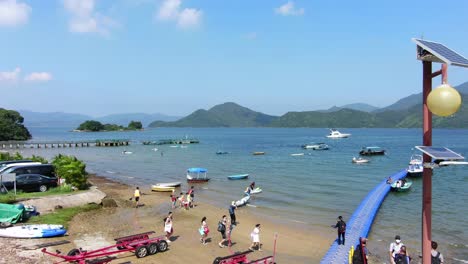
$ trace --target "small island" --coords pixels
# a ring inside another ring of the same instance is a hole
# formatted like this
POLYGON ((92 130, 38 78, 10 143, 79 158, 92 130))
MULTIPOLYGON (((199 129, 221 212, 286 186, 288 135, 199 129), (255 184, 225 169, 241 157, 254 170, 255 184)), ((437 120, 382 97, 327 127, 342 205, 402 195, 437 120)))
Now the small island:
POLYGON ((130 131, 143 130, 142 122, 138 121, 131 121, 128 125, 127 127, 115 124, 103 124, 98 121, 92 120, 88 120, 80 124, 78 128, 73 131, 76 132, 96 132, 117 131, 130 131))

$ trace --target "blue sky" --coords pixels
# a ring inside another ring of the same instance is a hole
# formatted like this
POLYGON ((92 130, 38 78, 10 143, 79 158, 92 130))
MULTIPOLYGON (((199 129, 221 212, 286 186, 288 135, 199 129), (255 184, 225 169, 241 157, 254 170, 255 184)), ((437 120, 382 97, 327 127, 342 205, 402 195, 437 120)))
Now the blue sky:
MULTIPOLYGON (((98 116, 116 113, 142 112, 184 116, 200 108, 207 109, 217 104, 230 101, 268 114, 281 115, 289 111, 308 111, 361 102, 381 107, 387 106, 404 97, 421 91, 421 62, 416 60, 415 45, 410 38, 418 37, 443 43, 468 58, 468 22, 465 18, 468 7, 468 1, 373 1, 201 0, 60 0, 54 1, 0 0, 0 76, 1 108, 47 112, 57 111, 98 116)), ((454 86, 468 81, 468 69, 449 67, 448 80, 454 86)), ((435 71, 440 65, 434 64, 435 71)))

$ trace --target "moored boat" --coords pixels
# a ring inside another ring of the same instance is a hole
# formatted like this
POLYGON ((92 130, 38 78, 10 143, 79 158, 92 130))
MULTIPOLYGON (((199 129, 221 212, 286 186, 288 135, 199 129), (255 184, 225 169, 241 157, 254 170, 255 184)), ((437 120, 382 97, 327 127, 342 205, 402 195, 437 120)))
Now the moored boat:
POLYGON ((158 183, 152 186, 172 187, 179 187, 181 184, 181 182, 169 182, 165 183, 158 183))
POLYGON ((23 238, 44 238, 60 236, 64 236, 67 230, 61 225, 38 224, 36 225, 23 225, 6 228, 4 229, 0 229, 0 237, 23 238))
POLYGON ((359 153, 361 155, 369 156, 374 155, 383 155, 385 154, 385 150, 379 147, 375 146, 371 146, 369 147, 363 147, 359 153))
POLYGON ((342 133, 340 132, 336 129, 330 129, 330 133, 325 137, 330 138, 346 138, 350 136, 352 135, 347 133, 342 133))
POLYGON ((327 144, 323 143, 312 143, 310 144, 305 144, 301 146, 301 147, 305 149, 320 150, 328 150, 329 148, 329 146, 327 144))
POLYGON ((417 177, 422 176, 423 172, 423 159, 422 155, 415 154, 411 156, 408 168, 407 169, 407 175, 411 177, 417 177))
POLYGON ((394 191, 400 192, 407 191, 411 188, 412 184, 412 181, 404 179, 396 181, 392 183, 391 184, 391 189, 394 191))
POLYGON ((190 183, 202 183, 207 182, 211 179, 209 178, 207 178, 207 169, 203 168, 189 168, 187 171, 187 176, 186 174, 187 182, 190 183))
POLYGON ((250 174, 240 174, 236 175, 231 175, 227 177, 230 180, 234 180, 247 179, 249 175, 250 174))
POLYGON ((352 162, 355 163, 359 164, 364 163, 368 163, 369 161, 368 159, 364 159, 360 157, 359 158, 353 157, 352 162))
POLYGON ((264 152, 254 152, 251 154, 256 155, 263 155, 266 153, 264 152))
POLYGON ((229 152, 225 151, 217 151, 216 154, 219 155, 229 154, 229 152))

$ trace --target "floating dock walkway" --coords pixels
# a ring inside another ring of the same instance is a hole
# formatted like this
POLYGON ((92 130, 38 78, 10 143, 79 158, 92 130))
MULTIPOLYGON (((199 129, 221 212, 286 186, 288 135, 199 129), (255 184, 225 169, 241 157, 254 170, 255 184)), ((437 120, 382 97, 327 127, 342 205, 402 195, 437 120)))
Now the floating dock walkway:
MULTIPOLYGON (((383 201, 391 189, 390 184, 387 184, 387 179, 385 179, 372 190, 368 194, 355 211, 347 223, 345 239, 346 243, 345 246, 339 245, 337 244, 337 240, 335 240, 326 254, 321 261, 322 264, 331 264, 329 263, 338 264, 348 264, 349 262, 348 258, 350 249, 358 244, 360 237, 367 237, 374 219, 383 201)), ((392 182, 403 178, 407 175, 407 170, 403 170, 391 176, 392 182)))
POLYGON ((104 139, 102 140, 94 140, 72 141, 0 141, 0 149, 9 149, 32 148, 53 148, 90 147, 92 146, 99 147, 129 146, 130 140, 126 139, 104 139))

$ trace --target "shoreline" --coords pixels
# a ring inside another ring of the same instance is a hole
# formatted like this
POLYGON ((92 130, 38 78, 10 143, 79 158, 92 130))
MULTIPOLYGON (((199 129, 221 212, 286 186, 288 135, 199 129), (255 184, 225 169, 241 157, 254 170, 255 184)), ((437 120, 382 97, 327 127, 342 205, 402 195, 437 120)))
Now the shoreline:
POLYGON ((328 248, 332 241, 313 232, 290 225, 276 223, 265 217, 260 217, 251 212, 252 208, 248 207, 238 208, 236 214, 239 223, 232 232, 232 246, 223 248, 217 246, 222 237, 217 230, 217 224, 223 214, 229 216, 227 208, 220 208, 197 200, 197 193, 195 197, 195 207, 188 210, 180 208, 172 209, 168 193, 151 192, 148 186, 139 186, 142 193, 140 202, 145 205, 134 209, 134 203, 128 199, 133 195, 134 187, 102 176, 90 175, 88 180, 109 198, 115 200, 118 206, 113 208, 104 208, 79 214, 73 218, 69 225, 66 236, 47 239, 32 239, 28 240, 0 238, 0 242, 5 245, 0 251, 3 256, 7 256, 2 261, 22 263, 52 263, 61 259, 44 255, 39 249, 33 250, 20 249, 23 247, 60 240, 67 240, 72 243, 46 248, 52 252, 59 250, 64 254, 75 248, 81 248, 91 250, 114 244, 114 238, 150 231, 155 231, 155 236, 162 236, 164 227, 163 219, 169 211, 173 212, 173 219, 174 231, 168 251, 140 259, 129 253, 119 254, 116 262, 130 261, 134 263, 212 263, 215 258, 229 255, 234 253, 248 250, 251 243, 250 238, 250 233, 258 222, 262 225, 260 236, 263 252, 255 251, 247 255, 249 260, 253 260, 272 255, 274 251, 275 235, 277 234, 275 262, 280 263, 318 263, 328 248), (200 225, 200 219, 206 215, 210 231, 208 235, 207 245, 202 245, 199 240, 200 236, 197 230, 200 225))

